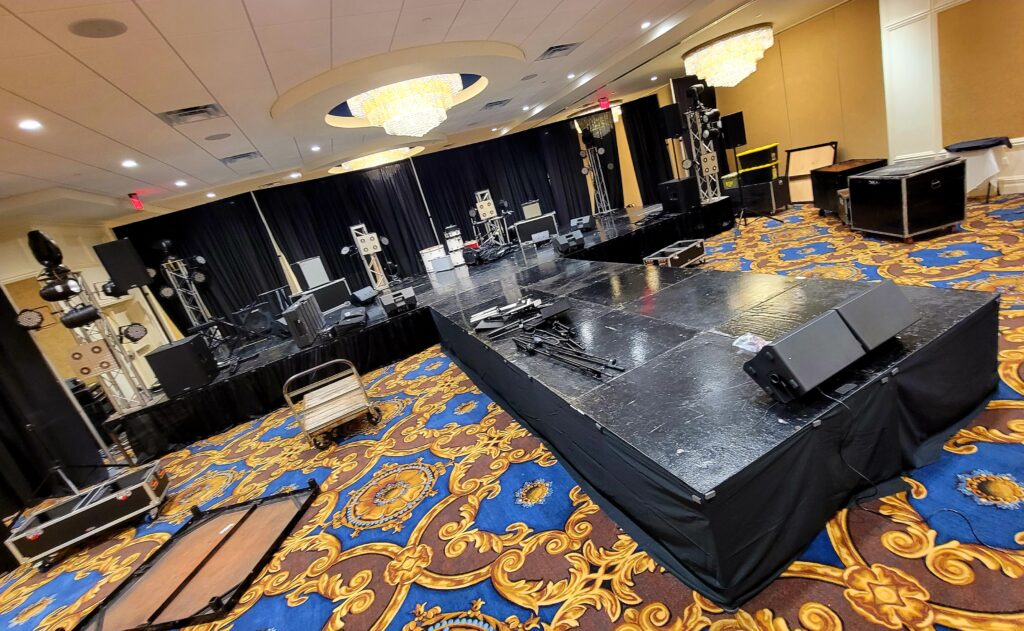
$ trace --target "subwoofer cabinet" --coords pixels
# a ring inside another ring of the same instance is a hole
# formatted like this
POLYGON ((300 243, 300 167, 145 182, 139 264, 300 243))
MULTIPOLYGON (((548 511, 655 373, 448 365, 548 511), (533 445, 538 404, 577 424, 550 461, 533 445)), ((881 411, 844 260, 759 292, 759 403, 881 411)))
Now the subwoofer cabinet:
POLYGON ((217 376, 218 368, 212 353, 205 340, 199 335, 191 335, 180 340, 164 345, 144 356, 168 397, 173 398, 191 390, 209 384, 217 376))
POLYGON ((852 229, 864 232, 908 239, 923 234, 954 226, 965 218, 966 199, 965 180, 965 162, 959 158, 926 159, 900 162, 878 169, 849 177, 850 199, 850 224, 852 229))
POLYGON ((744 215, 751 215, 770 216, 789 207, 790 201, 788 183, 784 177, 779 177, 766 182, 742 185, 742 189, 736 187, 722 189, 732 200, 736 209, 742 208, 744 215))

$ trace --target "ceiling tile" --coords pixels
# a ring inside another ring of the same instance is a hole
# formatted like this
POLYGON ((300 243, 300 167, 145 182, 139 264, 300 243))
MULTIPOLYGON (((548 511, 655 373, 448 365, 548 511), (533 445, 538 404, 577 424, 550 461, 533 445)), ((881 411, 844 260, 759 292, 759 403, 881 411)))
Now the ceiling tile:
POLYGON ((224 158, 254 151, 255 148, 231 119, 227 116, 177 126, 177 130, 218 158, 224 158), (231 136, 217 140, 207 140, 208 137, 226 133, 231 136))
POLYGON ((555 9, 555 4, 549 0, 519 0, 508 13, 491 36, 492 40, 518 44, 525 40, 547 17, 555 9))
POLYGON ((209 34, 245 28, 249 28, 249 20, 241 0, 135 0, 138 5, 165 35, 186 35, 209 34))
POLYGON ((73 52, 86 49, 108 49, 135 46, 139 51, 147 43, 159 38, 159 34, 143 13, 133 3, 121 2, 93 6, 26 13, 21 16, 27 23, 62 48, 73 52), (86 18, 100 18, 116 20, 124 23, 127 27, 127 31, 121 35, 110 38, 92 38, 75 35, 69 30, 69 26, 75 22, 86 18))
POLYGON ((53 50, 53 45, 44 37, 27 25, 20 19, 13 15, 0 16, 0 59, 7 59, 42 54, 53 50))
POLYGON ((351 16, 394 11, 396 12, 400 11, 403 5, 403 0, 333 0, 333 15, 335 19, 342 16, 351 16))
POLYGON ((329 21, 331 13, 331 0, 245 0, 245 4, 254 27, 308 20, 329 21))
POLYGON ((0 172, 0 199, 8 197, 43 190, 52 187, 57 183, 50 181, 27 176, 3 172, 0 172))
POLYGON ((400 15, 398 11, 356 15, 340 17, 336 15, 332 22, 332 65, 337 66, 361 58, 387 52, 390 48, 395 29, 400 15))
POLYGON ((391 50, 443 42, 461 6, 462 1, 434 5, 409 7, 408 1, 402 11, 391 47, 391 50))
POLYGON ((446 38, 447 41, 487 40, 517 0, 465 0, 446 38))
POLYGON ((11 11, 17 14, 36 11, 45 11, 72 8, 77 8, 110 4, 118 2, 127 4, 128 0, 4 0, 4 5, 11 11))
POLYGON ((326 20, 293 22, 257 28, 257 34, 265 59, 273 77, 276 88, 281 93, 331 68, 331 23, 326 20))

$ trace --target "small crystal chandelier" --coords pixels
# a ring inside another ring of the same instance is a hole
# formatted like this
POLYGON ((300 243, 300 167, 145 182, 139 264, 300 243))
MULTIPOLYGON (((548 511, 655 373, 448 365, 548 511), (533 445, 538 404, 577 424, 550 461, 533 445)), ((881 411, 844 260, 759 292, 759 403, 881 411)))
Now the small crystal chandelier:
POLYGON ((755 71, 757 63, 774 43, 772 24, 765 23, 732 32, 712 40, 687 52, 683 57, 685 70, 688 75, 695 75, 711 86, 720 87, 734 87, 755 71))
POLYGON ((415 147, 403 147, 385 150, 352 159, 344 162, 339 166, 330 168, 328 173, 335 174, 367 169, 399 161, 416 155, 424 150, 423 146, 415 147))
POLYGON ((372 125, 382 127, 389 135, 421 137, 447 120, 447 112, 454 104, 455 97, 463 88, 461 74, 453 73, 420 77, 376 88, 350 98, 347 103, 353 116, 364 118, 372 125))

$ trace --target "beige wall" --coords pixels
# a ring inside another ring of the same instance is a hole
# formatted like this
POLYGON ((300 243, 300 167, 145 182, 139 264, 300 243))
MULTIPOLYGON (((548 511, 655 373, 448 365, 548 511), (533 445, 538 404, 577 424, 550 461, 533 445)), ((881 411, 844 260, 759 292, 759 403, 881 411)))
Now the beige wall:
MULTIPOLYGON (((68 357, 70 351, 76 344, 70 332, 48 313, 49 304, 38 297, 39 283, 34 279, 41 267, 32 256, 27 244, 27 232, 31 229, 40 229, 57 242, 64 255, 64 262, 70 269, 82 272, 89 286, 106 281, 108 277, 91 246, 114 239, 112 233, 103 226, 51 225, 5 227, 0 234, 0 282, 17 309, 42 307, 45 319, 44 324, 53 324, 31 334, 37 345, 62 378, 72 377, 68 357)), ((138 321, 148 328, 148 335, 139 344, 129 344, 125 347, 137 357, 134 363, 148 384, 156 381, 142 355, 163 344, 165 340, 158 323, 142 300, 136 297, 138 292, 133 290, 128 297, 114 300, 103 297, 101 303, 104 312, 116 327, 138 321)))
POLYGON ((991 136, 1024 137, 1024 75, 1019 71, 1024 65, 1024 0, 971 0, 938 13, 938 32, 943 144, 991 136))
POLYGON ((719 109, 725 114, 743 110, 749 148, 777 142, 782 150, 836 140, 839 144, 839 159, 888 156, 878 6, 877 0, 851 0, 776 35, 775 44, 759 63, 757 71, 734 88, 717 89, 719 109))

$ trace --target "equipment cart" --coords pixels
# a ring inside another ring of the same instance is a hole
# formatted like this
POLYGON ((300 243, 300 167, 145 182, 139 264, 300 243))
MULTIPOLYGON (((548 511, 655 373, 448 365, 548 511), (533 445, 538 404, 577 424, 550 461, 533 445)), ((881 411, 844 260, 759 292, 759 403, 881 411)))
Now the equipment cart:
POLYGON ((283 395, 292 414, 299 422, 302 432, 312 445, 319 449, 326 449, 331 443, 331 438, 336 437, 339 429, 350 421, 363 417, 375 423, 379 421, 381 414, 380 409, 371 403, 367 395, 360 376, 354 365, 348 360, 338 359, 329 361, 291 376, 283 385, 283 395), (314 381, 318 372, 329 369, 335 371, 328 376, 314 381), (304 378, 312 380, 308 385, 295 388, 295 383, 301 383, 304 378))

